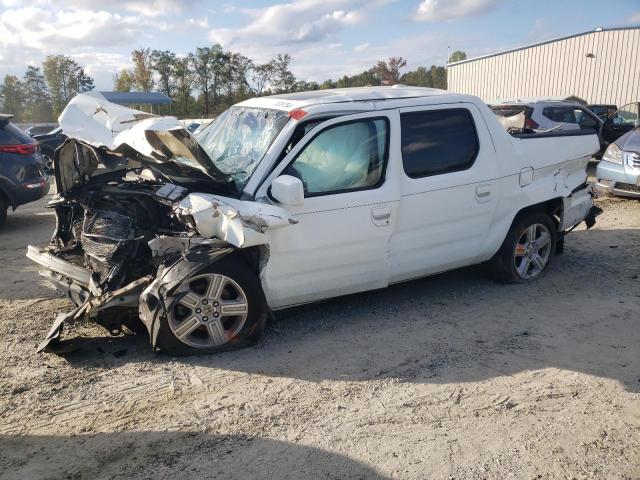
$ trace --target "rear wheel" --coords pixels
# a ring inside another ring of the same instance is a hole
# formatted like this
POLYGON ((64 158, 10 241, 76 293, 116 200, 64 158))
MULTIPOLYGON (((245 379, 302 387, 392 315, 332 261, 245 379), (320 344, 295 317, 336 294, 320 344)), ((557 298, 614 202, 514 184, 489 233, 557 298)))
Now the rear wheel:
POLYGON ((8 204, 5 198, 4 199, 0 193, 0 227, 5 223, 7 216, 8 204))
POLYGON ((50 174, 53 173, 53 155, 52 155, 48 153, 42 153, 43 165, 44 170, 46 174, 50 174))
POLYGON ((167 302, 166 315, 162 319, 157 343, 161 350, 177 355, 214 352, 244 347, 256 342, 262 333, 266 320, 266 304, 258 278, 240 258, 227 257, 214 264, 206 270, 184 280, 167 302))
POLYGON ((490 262, 491 273, 498 280, 510 283, 523 283, 537 279, 542 275, 550 263, 555 249, 557 233, 555 224, 549 215, 542 213, 535 213, 524 216, 515 221, 500 249, 490 262))

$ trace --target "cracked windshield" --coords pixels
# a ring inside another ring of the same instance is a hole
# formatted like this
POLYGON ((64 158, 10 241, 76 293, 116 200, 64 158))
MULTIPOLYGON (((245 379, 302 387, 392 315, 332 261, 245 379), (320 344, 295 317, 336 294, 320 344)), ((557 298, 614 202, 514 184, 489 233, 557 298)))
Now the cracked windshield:
POLYGON ((220 115, 211 125, 195 136, 197 140, 207 153, 217 169, 231 176, 239 190, 243 188, 259 162, 265 154, 273 141, 288 120, 288 116, 286 112, 268 109, 241 107, 232 107, 220 115))

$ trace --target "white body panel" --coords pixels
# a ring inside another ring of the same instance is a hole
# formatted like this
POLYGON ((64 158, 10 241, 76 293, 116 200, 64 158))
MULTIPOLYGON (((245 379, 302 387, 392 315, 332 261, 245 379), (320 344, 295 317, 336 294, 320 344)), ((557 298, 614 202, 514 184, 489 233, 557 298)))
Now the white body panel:
MULTIPOLYGON (((192 192, 175 206, 175 212, 192 215, 200 234, 206 238, 220 238, 240 248, 259 246, 268 256, 263 257, 261 279, 269 306, 278 308, 386 286, 392 283, 488 260, 499 249, 517 213, 527 207, 553 199, 562 199, 570 211, 566 222, 579 222, 591 203, 584 195, 571 201, 572 192, 586 182, 586 165, 590 156, 599 149, 597 135, 531 135, 525 138, 514 138, 504 131, 490 109, 479 98, 429 89, 383 87, 327 91, 253 99, 240 105, 286 110, 305 109, 301 120, 289 120, 272 144, 244 188, 242 200, 192 192), (367 189, 334 193, 304 198, 301 205, 279 205, 269 195, 269 187, 314 137, 329 127, 359 120, 386 119, 389 133, 386 166, 381 182, 367 189), (402 160, 400 115, 404 112, 447 109, 466 109, 472 116, 479 145, 474 163, 465 170, 413 179, 405 173, 402 160), (278 163, 297 125, 310 119, 329 119, 309 131, 278 163)), ((125 137, 133 148, 138 144, 133 130, 118 132, 112 137, 104 134, 107 121, 100 119, 99 138, 86 131, 81 138, 89 143, 117 147, 125 137)), ((137 129, 154 129, 159 119, 139 121, 137 129)))

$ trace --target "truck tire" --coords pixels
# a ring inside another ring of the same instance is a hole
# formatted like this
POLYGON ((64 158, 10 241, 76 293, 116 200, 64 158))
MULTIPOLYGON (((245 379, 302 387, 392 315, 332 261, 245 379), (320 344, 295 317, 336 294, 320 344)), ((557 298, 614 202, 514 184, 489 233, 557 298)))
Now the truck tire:
POLYGON ((510 229, 500 249, 489 262, 489 270, 493 278, 499 281, 507 283, 524 283, 536 280, 543 274, 549 265, 555 252, 557 233, 557 228, 552 218, 544 213, 532 213, 516 219, 510 229))
POLYGON ((5 222, 7 217, 8 205, 8 204, 6 200, 2 195, 0 192, 0 228, 5 222))
POLYGON ((256 343, 263 333, 266 322, 268 309, 259 279, 242 258, 232 255, 220 260, 204 270, 186 279, 166 301, 167 306, 166 315, 160 315, 160 323, 156 345, 161 351, 177 356, 218 352, 246 347, 256 343))

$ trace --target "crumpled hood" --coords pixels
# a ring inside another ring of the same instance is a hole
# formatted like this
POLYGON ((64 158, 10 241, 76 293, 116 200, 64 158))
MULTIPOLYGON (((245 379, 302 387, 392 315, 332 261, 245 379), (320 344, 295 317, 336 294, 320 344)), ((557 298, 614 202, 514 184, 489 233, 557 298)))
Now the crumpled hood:
POLYGON ((109 102, 100 92, 92 91, 78 95, 72 99, 59 117, 60 126, 68 137, 78 140, 97 148, 104 148, 113 152, 129 154, 132 149, 146 159, 161 162, 180 157, 199 165, 214 175, 222 172, 211 172, 212 162, 197 141, 174 116, 158 116, 109 102))

